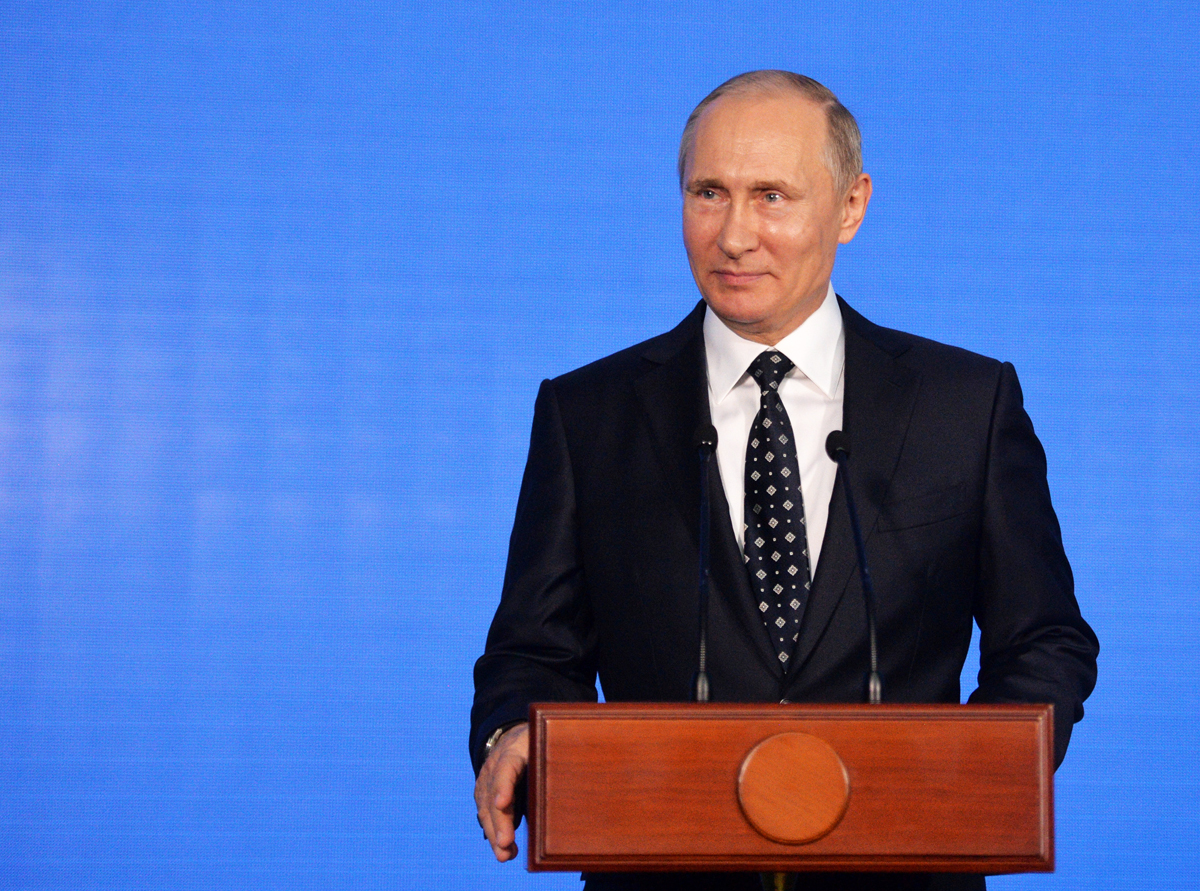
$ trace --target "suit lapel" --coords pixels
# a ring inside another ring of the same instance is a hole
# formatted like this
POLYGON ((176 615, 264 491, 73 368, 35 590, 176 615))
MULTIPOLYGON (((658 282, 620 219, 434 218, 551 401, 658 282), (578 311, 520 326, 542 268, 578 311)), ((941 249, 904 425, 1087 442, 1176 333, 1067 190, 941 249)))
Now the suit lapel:
POLYGON ((633 382, 641 406, 643 417, 650 431, 657 462, 670 494, 694 541, 698 541, 697 526, 699 515, 698 479, 699 467, 694 435, 701 422, 709 422, 702 331, 702 305, 665 337, 655 339, 642 355, 651 363, 650 368, 633 382))
MULTIPOLYGON (((653 440, 659 467, 697 551, 699 522, 699 461, 694 439, 698 426, 711 422, 708 398, 707 371, 702 326, 705 311, 703 302, 665 338, 658 339, 642 356, 654 365, 634 383, 653 440)), ((722 598, 727 612, 735 616, 739 631, 753 648, 765 669, 778 675, 777 662, 757 611, 733 529, 716 461, 713 460, 710 491, 711 517, 711 597, 722 598)), ((714 602, 709 617, 715 623, 722 612, 714 602)))
MULTIPOLYGON (((868 543, 904 442, 919 386, 918 376, 895 359, 907 349, 906 337, 871 324, 840 300, 845 330, 845 377, 842 427, 851 441, 850 478, 864 536, 868 543)), ((844 471, 839 471, 832 495, 827 526, 817 570, 795 655, 794 676, 799 676, 823 636, 858 566, 843 488, 847 482, 844 471)))

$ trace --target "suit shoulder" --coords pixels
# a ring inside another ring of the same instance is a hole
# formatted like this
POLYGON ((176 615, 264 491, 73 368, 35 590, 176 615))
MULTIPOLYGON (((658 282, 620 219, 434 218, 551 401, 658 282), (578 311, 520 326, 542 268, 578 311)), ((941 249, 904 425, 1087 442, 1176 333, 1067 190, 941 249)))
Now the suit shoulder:
POLYGON ((624 388, 650 369, 667 361, 689 345, 693 339, 702 336, 703 306, 702 302, 675 328, 582 366, 552 379, 551 384, 559 394, 583 393, 592 395, 613 388, 624 388))
POLYGON ((552 378, 551 382, 557 390, 587 389, 610 384, 617 381, 634 378, 647 365, 642 353, 646 346, 654 343, 657 337, 629 347, 552 378))
POLYGON ((926 374, 960 377, 965 376, 981 379, 994 379, 1000 375, 1005 364, 999 360, 962 348, 910 333, 881 326, 870 321, 843 303, 843 316, 848 331, 857 334, 892 356, 897 362, 926 374))

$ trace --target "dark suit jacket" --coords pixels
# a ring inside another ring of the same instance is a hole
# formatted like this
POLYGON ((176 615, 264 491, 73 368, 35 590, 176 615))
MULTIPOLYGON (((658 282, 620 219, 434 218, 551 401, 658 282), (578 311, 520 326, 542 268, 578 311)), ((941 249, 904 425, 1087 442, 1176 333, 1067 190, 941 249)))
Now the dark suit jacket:
MULTIPOLYGON (((976 619, 981 629, 981 671, 971 702, 1053 702, 1058 762, 1095 680, 1096 637, 1080 615, 1047 484, 1045 457, 1025 411, 1013 366, 870 323, 843 303, 845 366, 843 428, 851 439, 850 475, 878 600, 879 661, 886 702, 959 702, 959 677, 976 619)), ((701 304, 673 331, 542 384, 536 404, 529 457, 517 508, 502 598, 475 674, 471 751, 478 770, 483 742, 497 726, 525 719, 530 701, 595 700, 597 672, 607 701, 687 701, 698 650, 698 460, 693 434, 709 418, 701 304)), ((708 667, 713 701, 862 702, 867 646, 865 609, 839 471, 820 557, 794 658, 784 675, 756 610, 719 480, 712 481, 713 549, 708 667)))

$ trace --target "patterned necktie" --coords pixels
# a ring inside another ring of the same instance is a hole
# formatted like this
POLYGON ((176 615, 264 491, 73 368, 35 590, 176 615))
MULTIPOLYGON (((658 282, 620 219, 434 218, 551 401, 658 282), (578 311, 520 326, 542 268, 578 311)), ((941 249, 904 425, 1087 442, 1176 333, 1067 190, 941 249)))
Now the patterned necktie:
POLYGON ((745 468, 745 533, 744 557, 763 622, 769 632, 780 664, 785 671, 799 634, 799 628, 811 584, 801 483, 792 428, 777 389, 781 380, 795 365, 778 351, 767 350, 756 358, 748 370, 761 388, 760 407, 749 434, 745 468))

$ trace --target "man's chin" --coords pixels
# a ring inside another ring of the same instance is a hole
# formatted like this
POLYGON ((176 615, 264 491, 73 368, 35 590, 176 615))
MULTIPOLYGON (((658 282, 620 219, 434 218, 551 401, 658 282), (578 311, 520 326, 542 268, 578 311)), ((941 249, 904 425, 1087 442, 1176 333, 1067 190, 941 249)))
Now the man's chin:
POLYGON ((770 314, 764 311, 761 305, 756 305, 756 301, 750 300, 735 301, 723 300, 715 300, 705 297, 705 301, 708 307, 726 326, 739 331, 743 329, 755 329, 761 327, 769 327, 770 319, 770 314))
POLYGON ((805 312, 787 313, 769 312, 768 307, 774 305, 763 299, 729 300, 726 294, 714 299, 705 294, 704 299, 709 309, 731 330, 742 338, 773 346, 801 325, 820 304, 819 300, 805 312))

